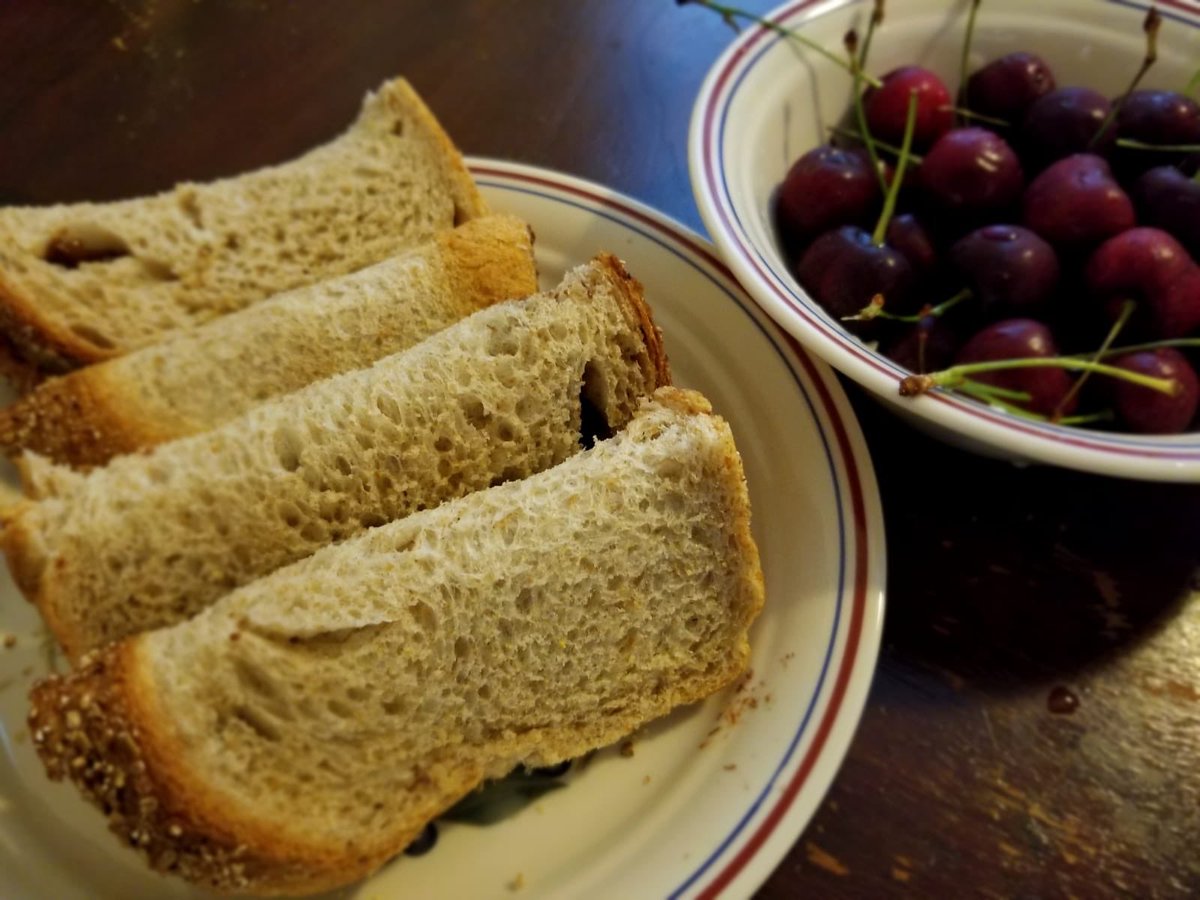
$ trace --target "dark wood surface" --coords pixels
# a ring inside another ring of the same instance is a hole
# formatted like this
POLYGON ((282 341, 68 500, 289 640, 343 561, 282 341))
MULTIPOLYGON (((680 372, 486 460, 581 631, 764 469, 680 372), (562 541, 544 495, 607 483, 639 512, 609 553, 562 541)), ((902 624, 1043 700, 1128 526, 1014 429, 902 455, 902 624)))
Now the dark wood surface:
MULTIPOLYGON (((762 889, 760 897, 1200 897, 1200 488, 1122 482, 1045 468, 1021 469, 963 454, 921 437, 852 390, 878 472, 887 523, 890 572, 884 647, 868 708, 842 771, 806 833, 762 889)), ((337 133, 352 116, 364 91, 398 72, 409 77, 465 152, 521 160, 600 180, 699 228, 688 180, 685 147, 690 106, 704 73, 731 35, 714 15, 663 0, 575 0, 571 2, 325 2, 152 0, 146 3, 8 0, 0 15, 0 200, 33 203, 124 197, 285 159, 337 133)))

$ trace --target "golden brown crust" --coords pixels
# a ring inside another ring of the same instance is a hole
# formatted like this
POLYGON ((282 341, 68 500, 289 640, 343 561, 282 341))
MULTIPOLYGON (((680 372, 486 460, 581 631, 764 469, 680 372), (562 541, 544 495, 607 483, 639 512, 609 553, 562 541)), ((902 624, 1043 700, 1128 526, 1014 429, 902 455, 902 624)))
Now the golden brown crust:
POLYGON ((651 310, 645 299, 643 286, 630 274, 621 260, 611 253, 600 253, 594 260, 600 265, 617 289, 623 308, 642 334, 651 369, 646 375, 650 390, 671 384, 671 376, 661 332, 654 322, 651 310))
POLYGON ((54 676, 38 683, 32 691, 29 724, 35 747, 53 781, 69 777, 107 817, 111 830, 130 846, 142 852, 156 871, 177 874, 196 883, 227 892, 256 888, 278 893, 299 893, 322 889, 335 883, 321 868, 322 859, 310 855, 301 862, 272 856, 271 840, 249 844, 237 833, 236 822, 211 821, 204 796, 196 796, 195 774, 182 770, 184 756, 172 738, 139 664, 137 641, 128 641, 89 655, 78 670, 66 676, 54 676))
POLYGON ((4 337, 15 366, 20 368, 33 369, 44 374, 53 374, 67 372, 82 366, 118 355, 118 350, 101 348, 83 339, 39 311, 37 297, 26 296, 0 272, 0 332, 4 337))
POLYGON ((175 436, 159 429, 131 414, 130 401, 110 384, 111 368, 103 363, 46 381, 8 407, 0 411, 0 445, 10 454, 22 450, 30 450, 59 462, 82 468, 105 464, 114 456, 151 446, 175 436))
POLYGON ((453 193, 455 208, 454 224, 459 225, 478 217, 487 215, 490 210, 473 179, 458 149, 428 107, 408 82, 401 78, 388 86, 388 100, 405 108, 420 121, 426 134, 434 144, 439 153, 448 161, 453 177, 453 193))
POLYGON ((26 518, 35 507, 34 503, 23 501, 4 509, 4 526, 0 534, 0 547, 7 561, 10 572, 17 587, 30 602, 36 602, 42 575, 46 564, 45 553, 39 545, 35 529, 30 528, 26 518))
POLYGON ((495 215, 481 218, 439 235, 436 239, 450 283, 449 299, 461 304, 461 311, 464 316, 501 301, 523 298, 537 291, 537 274, 533 256, 532 232, 527 224, 513 216, 495 215))

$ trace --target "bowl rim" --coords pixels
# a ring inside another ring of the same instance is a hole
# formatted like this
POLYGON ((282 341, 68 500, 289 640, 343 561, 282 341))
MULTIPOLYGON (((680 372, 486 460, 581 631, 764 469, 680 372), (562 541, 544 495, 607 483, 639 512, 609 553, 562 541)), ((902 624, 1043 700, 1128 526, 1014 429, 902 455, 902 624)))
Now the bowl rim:
MULTIPOLYGON (((1023 419, 939 389, 905 402, 898 397, 898 382, 907 372, 842 329, 796 285, 774 245, 766 250, 750 237, 742 219, 749 210, 732 195, 726 173, 730 164, 724 133, 731 106, 751 95, 746 86, 756 67, 770 51, 785 45, 783 36, 756 23, 741 32, 711 66, 694 101, 688 139, 689 174, 700 215, 730 269, 757 303, 808 349, 895 408, 940 429, 959 433, 970 441, 1019 460, 1048 463, 1092 473, 1145 480, 1200 482, 1200 432, 1165 437, 1095 431, 1023 419)), ((796 27, 865 0, 791 0, 765 14, 764 20, 796 27)), ((1200 29, 1200 9, 1183 5, 1181 0, 1156 0, 1161 12, 1175 20, 1200 29)), ((1108 5, 1131 6, 1126 0, 1093 0, 1108 5)))

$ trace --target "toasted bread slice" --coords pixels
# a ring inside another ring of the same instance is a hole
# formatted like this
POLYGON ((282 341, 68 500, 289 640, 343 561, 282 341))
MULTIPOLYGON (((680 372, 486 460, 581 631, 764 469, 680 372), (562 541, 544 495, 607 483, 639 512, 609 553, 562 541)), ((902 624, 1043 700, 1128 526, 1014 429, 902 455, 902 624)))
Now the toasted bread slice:
POLYGON ((244 307, 274 293, 355 270, 387 258, 444 230, 483 214, 487 209, 456 149, 411 87, 397 78, 367 97, 357 121, 342 136, 288 163, 208 184, 182 184, 160 195, 102 204, 81 203, 46 207, 0 208, 0 329, 19 358, 46 372, 61 372, 154 343, 179 330, 244 307))
POLYGON ((403 349, 487 305, 537 292, 537 278, 528 226, 512 216, 486 216, 444 233, 417 249, 350 274, 286 292, 139 350, 48 380, 0 412, 0 444, 11 450, 28 449, 58 462, 81 466, 101 465, 114 456, 213 428, 268 400, 337 373, 363 367, 403 349))
POLYGON ((609 743, 681 704, 694 702, 730 683, 748 664, 748 629, 763 604, 763 583, 741 464, 728 428, 698 395, 666 388, 618 435, 542 474, 475 494, 360 535, 233 592, 187 624, 148 633, 100 651, 74 674, 45 681, 34 690, 30 732, 52 778, 70 778, 107 813, 114 833, 144 853, 154 867, 220 890, 286 895, 327 889, 364 877, 406 846, 429 821, 487 778, 499 777, 518 765, 547 766, 609 743))
POLYGON ((595 409, 600 431, 623 428, 643 398, 669 379, 659 337, 637 284, 615 258, 605 256, 573 271, 551 292, 492 306, 369 368, 342 374, 262 405, 211 431, 162 445, 147 453, 117 457, 105 467, 63 478, 38 475, 46 498, 10 512, 1 539, 15 580, 39 609, 70 657, 125 636, 185 619, 233 588, 355 533, 467 493, 551 467, 580 450, 585 409, 595 409))

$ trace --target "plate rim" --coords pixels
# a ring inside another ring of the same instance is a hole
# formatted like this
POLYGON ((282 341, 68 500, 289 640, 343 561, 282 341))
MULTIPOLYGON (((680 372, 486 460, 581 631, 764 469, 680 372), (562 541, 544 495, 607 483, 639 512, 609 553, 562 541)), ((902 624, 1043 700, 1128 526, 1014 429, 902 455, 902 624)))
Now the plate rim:
MULTIPOLYGON (((780 764, 782 787, 773 779, 747 812, 743 826, 764 802, 771 806, 744 834, 731 834, 669 897, 715 898, 719 896, 748 896, 769 876, 799 838, 840 769, 861 718, 878 661, 885 605, 886 553, 882 506, 867 444, 844 391, 829 366, 809 352, 757 304, 708 241, 676 219, 614 189, 583 178, 534 165, 470 155, 465 159, 476 180, 501 179, 565 193, 598 205, 657 233, 659 243, 672 243, 723 285, 725 290, 759 326, 795 373, 798 367, 819 397, 805 399, 822 413, 834 433, 822 435, 830 453, 833 476, 849 483, 837 485, 846 494, 841 505, 849 520, 843 527, 854 539, 853 557, 844 561, 849 583, 843 592, 851 597, 846 639, 834 652, 828 700, 812 735, 812 743, 800 759, 780 764), (807 786, 811 807, 806 813, 796 801, 807 786)), ((797 377, 797 389, 804 392, 804 383, 797 377)), ((798 734, 788 756, 803 736, 798 734)))
MULTIPOLYGON (((904 372, 892 362, 845 333, 798 292, 750 240, 725 176, 724 128, 730 106, 745 78, 765 55, 784 40, 780 35, 757 23, 741 31, 708 69, 693 105, 688 138, 689 173, 695 200, 703 221, 721 253, 755 302, 813 353, 857 381, 892 408, 898 407, 897 385, 904 372)), ((1181 435, 1179 440, 1094 432, 1047 423, 1027 422, 943 391, 933 391, 898 409, 974 441, 1033 460, 1104 475, 1160 481, 1200 481, 1200 435, 1181 435), (961 414, 972 418, 972 432, 963 431, 961 414)), ((788 0, 764 14, 766 21, 796 25, 860 3, 864 0, 788 0)), ((1199 11, 1176 0, 1157 0, 1159 6, 1176 10, 1162 15, 1200 29, 1199 11)), ((1094 0, 1107 5, 1142 7, 1123 0, 1094 0)))

